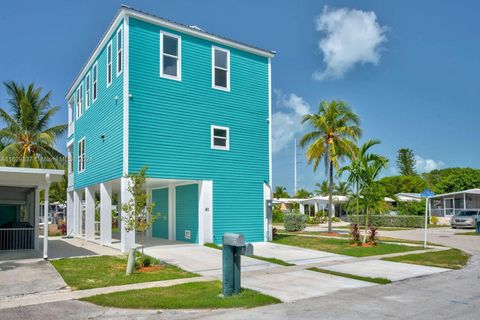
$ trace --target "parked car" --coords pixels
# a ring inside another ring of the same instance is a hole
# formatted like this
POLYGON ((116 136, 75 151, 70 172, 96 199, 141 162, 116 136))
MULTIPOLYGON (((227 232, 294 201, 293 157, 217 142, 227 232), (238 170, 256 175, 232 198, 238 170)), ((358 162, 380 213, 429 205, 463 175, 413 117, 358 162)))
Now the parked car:
POLYGON ((476 216, 477 218, 480 214, 479 210, 464 210, 460 211, 451 218, 451 225, 453 229, 460 227, 471 228, 475 228, 476 216))

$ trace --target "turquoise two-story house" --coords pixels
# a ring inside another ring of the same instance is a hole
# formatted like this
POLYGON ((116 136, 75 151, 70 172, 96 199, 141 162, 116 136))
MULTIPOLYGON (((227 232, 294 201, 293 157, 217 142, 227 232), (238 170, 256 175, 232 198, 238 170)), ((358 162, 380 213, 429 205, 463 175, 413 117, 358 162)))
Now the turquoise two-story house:
POLYGON ((275 53, 206 32, 198 27, 183 25, 126 7, 121 7, 116 17, 75 79, 66 96, 69 108, 68 151, 69 155, 68 230, 70 234, 110 245, 113 238, 118 238, 121 251, 127 251, 135 242, 135 233, 126 231, 120 226, 120 235, 112 234, 112 202, 125 203, 131 196, 127 189, 129 181, 127 175, 137 172, 143 167, 148 167, 146 188, 160 216, 154 223, 148 235, 155 238, 197 243, 220 242, 225 232, 241 233, 251 242, 268 240, 269 226, 266 201, 271 197, 271 59, 275 53), (95 214, 98 198, 100 202, 100 239, 96 239, 95 214))

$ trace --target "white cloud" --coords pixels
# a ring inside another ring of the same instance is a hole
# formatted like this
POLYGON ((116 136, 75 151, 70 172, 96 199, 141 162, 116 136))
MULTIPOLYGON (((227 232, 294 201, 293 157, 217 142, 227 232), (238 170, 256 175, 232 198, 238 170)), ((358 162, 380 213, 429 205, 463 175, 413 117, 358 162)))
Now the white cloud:
POLYGON ((417 172, 421 173, 425 172, 429 172, 433 170, 438 169, 444 166, 444 162, 440 160, 426 159, 418 155, 415 155, 416 167, 417 172))
POLYGON ((278 152, 285 148, 288 143, 294 139, 296 133, 301 132, 303 128, 301 123, 302 117, 306 114, 310 113, 310 105, 302 98, 292 93, 287 95, 280 90, 274 90, 276 97, 276 105, 279 110, 272 115, 272 152, 278 152))
POLYGON ((322 13, 315 18, 316 30, 326 34, 319 42, 319 47, 323 54, 324 70, 316 70, 312 77, 317 80, 342 78, 344 74, 358 64, 363 64, 370 63, 377 65, 381 56, 382 44, 387 41, 386 33, 388 29, 386 26, 380 26, 377 20, 376 14, 372 11, 365 11, 345 8, 337 9, 331 9, 325 6, 322 13))

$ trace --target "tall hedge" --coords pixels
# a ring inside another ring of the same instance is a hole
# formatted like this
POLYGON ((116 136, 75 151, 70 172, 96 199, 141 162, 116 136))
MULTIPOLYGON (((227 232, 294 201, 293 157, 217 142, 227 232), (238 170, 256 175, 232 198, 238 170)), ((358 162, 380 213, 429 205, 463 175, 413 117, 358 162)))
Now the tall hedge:
MULTIPOLYGON (((395 216, 389 215, 369 215, 369 223, 376 227, 406 227, 419 228, 424 227, 424 222, 425 217, 416 215, 399 215, 395 216)), ((350 222, 356 223, 357 219, 356 215, 347 215, 350 222)), ((365 225, 365 215, 360 215, 359 220, 361 225, 365 225)))

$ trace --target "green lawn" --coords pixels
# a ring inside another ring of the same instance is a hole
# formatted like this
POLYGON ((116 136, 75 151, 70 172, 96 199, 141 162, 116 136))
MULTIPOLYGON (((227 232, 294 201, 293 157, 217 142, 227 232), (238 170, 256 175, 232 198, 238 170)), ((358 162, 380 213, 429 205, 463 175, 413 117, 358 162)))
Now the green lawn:
MULTIPOLYGON (((284 266, 291 266, 295 265, 279 259, 266 257, 254 255, 253 255, 249 257, 260 260, 261 260, 275 264, 276 264, 284 266)), ((208 247, 220 250, 222 250, 222 246, 212 243, 205 243, 204 245, 208 247)))
POLYGON ((416 254, 412 254, 401 256, 389 258, 385 258, 382 260, 397 262, 409 263, 414 264, 437 267, 455 269, 460 269, 464 267, 468 261, 470 256, 466 253, 460 250, 456 249, 451 249, 447 250, 441 251, 416 254))
POLYGON ((349 240, 329 238, 309 237, 290 235, 277 235, 273 242, 281 244, 301 247, 311 249, 330 252, 345 255, 357 257, 380 255, 392 253, 405 252, 424 249, 420 247, 415 247, 393 244, 380 243, 376 246, 369 247, 351 246, 349 240))
POLYGON ((465 232, 455 233, 455 235, 459 235, 474 236, 480 236, 480 234, 475 231, 471 231, 469 232, 465 232))
POLYGON ((239 295, 228 297, 221 297, 222 285, 220 281, 212 281, 210 282, 195 282, 176 285, 168 287, 160 287, 136 290, 125 291, 99 295, 94 296, 81 299, 101 306, 110 307, 141 309, 205 309, 228 308, 250 308, 281 302, 273 297, 259 293, 253 290, 243 289, 239 295))
POLYGON ((131 275, 125 275, 127 260, 127 256, 94 256, 96 257, 76 258, 53 260, 50 262, 57 270, 69 286, 74 290, 78 290, 120 285, 153 281, 167 280, 181 278, 194 277, 198 275, 183 270, 178 267, 167 264, 161 264, 159 270, 141 273, 137 272, 131 275))
POLYGON ((324 273, 336 276, 344 277, 348 278, 353 279, 370 282, 380 284, 387 284, 392 282, 388 279, 384 278, 378 278, 366 277, 350 274, 343 273, 314 267, 307 269, 312 271, 324 273))

